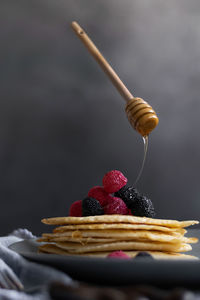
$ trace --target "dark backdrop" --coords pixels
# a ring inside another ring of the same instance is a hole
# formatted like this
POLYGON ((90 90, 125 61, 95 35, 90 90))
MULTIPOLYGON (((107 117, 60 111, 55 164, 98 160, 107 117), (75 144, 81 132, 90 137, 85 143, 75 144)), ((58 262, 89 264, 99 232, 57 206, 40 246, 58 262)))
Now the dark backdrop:
POLYGON ((128 178, 131 185, 134 181, 140 168, 143 156, 143 146, 141 136, 131 128, 124 112, 125 103, 70 28, 70 22, 75 19, 82 25, 134 95, 143 98, 149 102, 159 115, 160 121, 159 125, 150 136, 148 156, 143 174, 137 188, 151 198, 154 203, 159 218, 199 219, 200 201, 199 165, 200 155, 200 139, 199 135, 200 121, 199 81, 200 77, 200 2, 196 0, 143 1, 139 0, 75 0, 22 0, 14 1, 6 0, 0 2, 0 74, 1 78, 0 97, 0 195, 1 202, 0 223, 0 234, 5 234, 18 227, 26 227, 38 234, 47 229, 39 221, 44 217, 67 215, 70 204, 74 201, 84 198, 91 186, 100 185, 105 172, 112 169, 120 169, 128 178))

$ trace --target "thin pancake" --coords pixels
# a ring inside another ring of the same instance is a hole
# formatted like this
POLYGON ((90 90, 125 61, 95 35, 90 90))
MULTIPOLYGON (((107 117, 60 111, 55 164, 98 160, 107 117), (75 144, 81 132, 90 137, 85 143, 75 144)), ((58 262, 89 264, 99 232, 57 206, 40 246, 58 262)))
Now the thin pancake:
POLYGON ((99 243, 95 244, 96 243, 83 246, 75 243, 61 242, 56 243, 57 247, 66 250, 71 253, 80 253, 108 251, 124 250, 149 251, 154 251, 175 252, 186 252, 191 250, 192 248, 189 244, 185 244, 185 243, 178 244, 155 242, 154 243, 150 242, 143 242, 123 241, 119 241, 121 242, 116 242, 100 244, 99 243))
POLYGON ((139 224, 143 224, 156 225, 168 227, 174 227, 181 228, 190 226, 196 224, 200 223, 199 222, 194 220, 188 221, 167 220, 163 219, 155 219, 144 217, 138 217, 126 215, 100 215, 100 216, 78 217, 62 217, 50 218, 42 219, 42 222, 49 225, 58 225, 75 224, 96 223, 124 223, 139 224))
POLYGON ((174 234, 179 233, 183 234, 187 231, 185 229, 179 228, 170 228, 162 226, 153 225, 139 224, 120 223, 116 223, 110 224, 104 223, 102 224, 83 224, 73 225, 61 226, 54 228, 53 232, 55 233, 64 232, 70 230, 84 230, 107 229, 120 229, 139 230, 148 230, 153 231, 151 230, 165 232, 174 234))
MULTIPOLYGON (((81 256, 88 257, 100 257, 105 258, 111 252, 100 252, 81 254, 73 254, 66 251, 60 248, 53 244, 46 244, 39 247, 39 252, 42 253, 46 253, 71 256, 76 256, 83 257, 81 256)), ((156 259, 185 259, 183 260, 192 259, 198 259, 198 258, 194 256, 177 253, 169 252, 147 251, 156 259)), ((124 251, 125 253, 131 257, 135 257, 139 252, 140 251, 124 251)))
POLYGON ((60 241, 58 242, 65 241, 71 242, 84 244, 93 243, 100 243, 115 242, 118 240, 114 239, 99 238, 87 237, 82 237, 78 238, 68 237, 69 236, 65 237, 66 236, 62 237, 56 237, 58 238, 48 237, 50 238, 46 237, 39 238, 38 237, 37 242, 55 242, 60 241))
POLYGON ((139 230, 141 231, 133 230, 117 230, 113 229, 115 230, 88 230, 82 231, 84 230, 69 231, 62 233, 52 233, 42 234, 43 238, 48 240, 55 241, 67 241, 69 237, 70 238, 74 238, 78 239, 91 237, 94 238, 105 238, 109 239, 128 240, 132 240, 137 241, 144 240, 164 242, 177 243, 183 242, 190 243, 195 243, 199 240, 195 238, 186 238, 181 235, 180 236, 176 236, 168 234, 164 234, 160 232, 154 231, 145 231, 139 230))

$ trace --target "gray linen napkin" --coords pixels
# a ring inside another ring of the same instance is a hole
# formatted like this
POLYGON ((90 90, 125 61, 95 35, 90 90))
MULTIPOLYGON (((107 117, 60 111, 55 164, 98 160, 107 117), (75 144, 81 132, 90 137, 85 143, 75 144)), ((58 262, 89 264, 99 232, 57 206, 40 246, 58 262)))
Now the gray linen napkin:
MULTIPOLYGON (((76 283, 66 274, 51 267, 41 265, 36 263, 30 262, 22 257, 17 253, 13 251, 8 248, 11 244, 25 239, 29 239, 34 238, 31 232, 26 229, 19 229, 14 231, 9 235, 5 237, 0 237, 0 258, 7 266, 13 270, 13 271, 18 277, 24 287, 24 291, 17 291, 12 290, 0 289, 0 299, 11 300, 30 300, 35 299, 42 300, 46 300, 50 299, 47 290, 47 286, 52 282, 60 282, 69 285, 76 285, 76 283), (26 291, 33 289, 38 288, 36 293, 29 294, 25 292, 26 291)), ((1 263, 0 266, 1 269, 1 263)))

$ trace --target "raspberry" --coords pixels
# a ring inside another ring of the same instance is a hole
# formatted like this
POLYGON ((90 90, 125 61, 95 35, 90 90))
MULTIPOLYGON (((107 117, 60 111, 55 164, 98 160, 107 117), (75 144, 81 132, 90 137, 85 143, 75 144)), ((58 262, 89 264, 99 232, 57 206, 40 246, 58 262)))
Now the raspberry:
POLYGON ((112 252, 106 256, 109 258, 114 258, 127 259, 131 259, 131 257, 121 250, 112 252))
POLYGON ((70 207, 69 214, 70 216, 81 217, 82 215, 82 200, 77 200, 79 201, 76 201, 73 203, 72 204, 70 207))
POLYGON ((154 259, 152 255, 150 253, 146 252, 139 252, 134 258, 134 259, 145 258, 146 260, 146 258, 150 259, 154 259))
POLYGON ((123 187, 118 191, 114 194, 115 196, 120 198, 126 203, 127 207, 131 209, 132 205, 133 201, 134 203, 135 198, 136 198, 140 195, 138 191, 137 192, 136 188, 125 186, 123 187))
POLYGON ((99 215, 103 215, 104 213, 104 211, 100 204, 98 200, 88 197, 82 200, 82 215, 85 216, 99 215))
POLYGON ((153 205, 151 200, 144 196, 138 196, 134 201, 131 206, 132 215, 133 213, 136 216, 146 217, 150 217, 150 218, 155 216, 155 213, 153 205))
POLYGON ((133 215, 131 209, 128 209, 127 215, 133 215))
POLYGON ((91 188, 88 193, 88 197, 94 198, 95 199, 99 201, 102 207, 106 205, 108 201, 113 197, 107 193, 104 189, 104 188, 100 186, 96 186, 92 188, 91 188))
POLYGON ((120 171, 116 170, 112 170, 105 174, 103 178, 103 184, 104 188, 107 193, 112 193, 116 192, 121 189, 121 188, 127 184, 127 179, 120 171))
POLYGON ((105 207, 104 205, 104 213, 107 214, 119 214, 124 215, 128 214, 128 209, 126 205, 122 199, 116 197, 112 197, 112 201, 111 199, 105 207))

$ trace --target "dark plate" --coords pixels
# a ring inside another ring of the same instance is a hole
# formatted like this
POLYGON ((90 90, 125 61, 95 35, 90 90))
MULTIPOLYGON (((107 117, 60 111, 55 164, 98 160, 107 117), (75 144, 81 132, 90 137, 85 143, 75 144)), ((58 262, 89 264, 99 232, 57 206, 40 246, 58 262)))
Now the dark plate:
MULTIPOLYGON (((65 272, 73 278, 77 280, 94 283, 108 285, 118 285, 143 284, 152 284, 162 286, 187 286, 191 287, 198 286, 200 281, 200 260, 174 260, 150 260, 146 259, 134 260, 125 260, 115 259, 99 258, 64 256, 52 254, 43 254, 37 253, 38 243, 34 240, 27 240, 15 243, 10 246, 11 249, 28 259, 43 264, 47 264, 65 272)), ((200 243, 193 245, 193 250, 188 253, 189 254, 194 255, 200 258, 200 243)), ((189 235, 198 237, 199 233, 199 230, 191 230, 189 235)))

